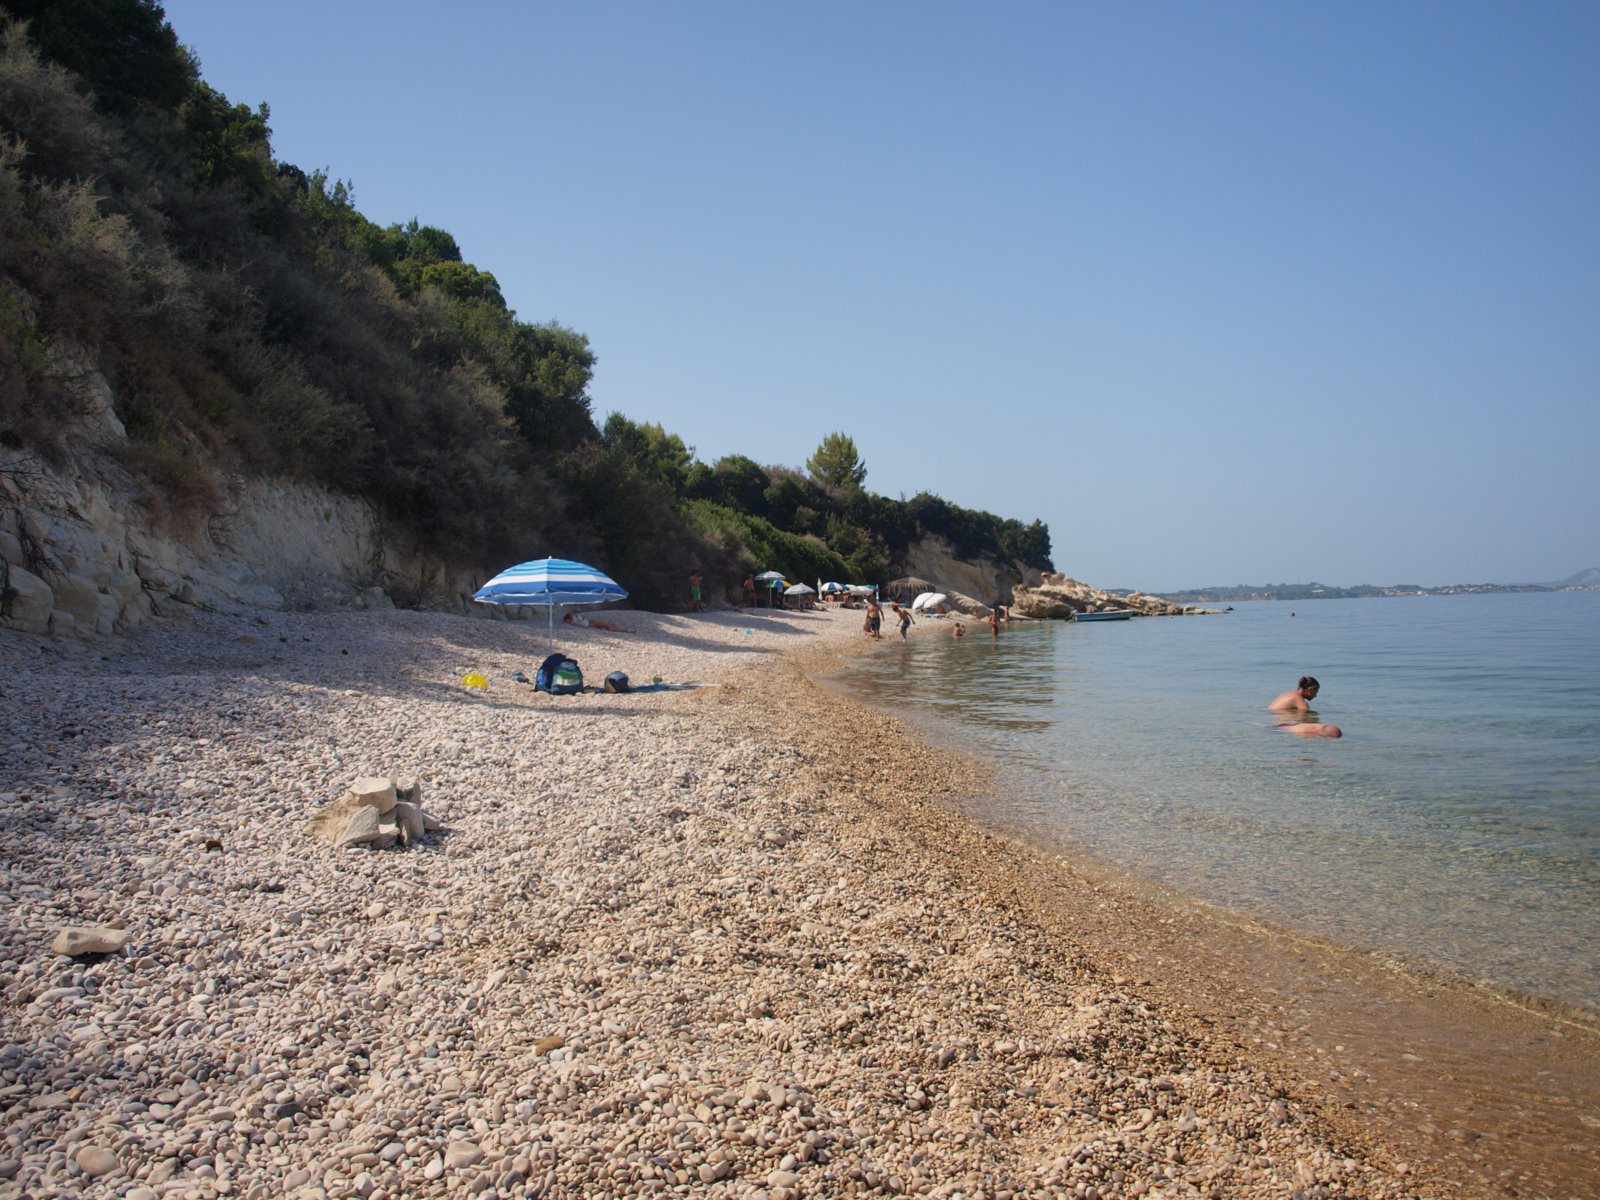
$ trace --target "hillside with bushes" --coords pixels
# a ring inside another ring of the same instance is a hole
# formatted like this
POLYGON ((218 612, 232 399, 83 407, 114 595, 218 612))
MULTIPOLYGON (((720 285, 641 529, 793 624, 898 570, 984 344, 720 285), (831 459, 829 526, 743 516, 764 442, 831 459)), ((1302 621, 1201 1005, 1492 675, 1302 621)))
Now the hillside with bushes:
POLYGON ((87 357, 108 382, 127 440, 114 451, 150 509, 179 519, 214 507, 225 478, 241 473, 310 482, 369 501, 386 524, 446 563, 498 566, 549 553, 592 561, 626 584, 639 605, 668 609, 682 604, 686 564, 699 564, 713 590, 733 592, 747 570, 775 567, 798 576, 882 582, 900 573, 908 546, 934 536, 959 556, 1050 569, 1048 529, 961 508, 929 493, 895 501, 865 490, 865 468, 848 436, 831 434, 802 471, 732 456, 705 464, 674 433, 615 413, 597 424, 588 391, 596 350, 572 327, 519 320, 490 272, 466 261, 450 233, 426 224, 379 226, 356 210, 349 184, 274 157, 268 108, 234 104, 203 80, 195 57, 149 0, 0 0, 0 407, 0 445, 54 462, 69 454, 73 399, 61 365, 87 357))

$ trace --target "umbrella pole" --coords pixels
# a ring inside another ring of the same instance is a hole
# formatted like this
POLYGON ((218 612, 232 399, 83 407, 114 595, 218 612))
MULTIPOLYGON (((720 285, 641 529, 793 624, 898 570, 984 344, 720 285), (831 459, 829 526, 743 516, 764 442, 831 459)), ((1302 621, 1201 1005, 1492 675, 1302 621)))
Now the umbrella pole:
POLYGON ((547 606, 548 622, 548 635, 547 650, 553 650, 553 614, 555 606, 553 603, 547 606))

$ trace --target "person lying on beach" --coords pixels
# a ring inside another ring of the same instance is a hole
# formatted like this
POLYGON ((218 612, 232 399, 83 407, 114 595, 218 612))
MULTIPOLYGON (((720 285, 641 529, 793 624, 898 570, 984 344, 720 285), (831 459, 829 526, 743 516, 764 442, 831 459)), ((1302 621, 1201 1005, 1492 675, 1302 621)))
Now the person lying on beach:
POLYGON ((1321 688, 1315 677, 1300 677, 1296 688, 1280 695, 1267 706, 1268 711, 1305 712, 1310 710, 1310 703, 1316 696, 1321 688))
POLYGON ((1285 722, 1275 727, 1290 732, 1299 737, 1342 738, 1342 729, 1336 725, 1311 722, 1285 722))
POLYGON ((563 622, 610 632, 632 634, 637 631, 625 628, 600 618, 587 617, 582 614, 566 613, 563 617, 563 622))

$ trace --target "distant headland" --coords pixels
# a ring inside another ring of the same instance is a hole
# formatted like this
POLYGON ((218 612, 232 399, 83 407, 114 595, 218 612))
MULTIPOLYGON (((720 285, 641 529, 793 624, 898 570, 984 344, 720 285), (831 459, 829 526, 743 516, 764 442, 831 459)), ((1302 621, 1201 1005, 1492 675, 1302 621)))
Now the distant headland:
POLYGON ((1388 586, 1361 585, 1341 587, 1318 583, 1215 586, 1154 594, 1165 600, 1185 604, 1263 600, 1301 600, 1398 596, 1541 592, 1580 590, 1600 590, 1600 566, 1580 571, 1558 582, 1509 584, 1495 583, 1478 583, 1431 587, 1412 584, 1399 584, 1388 586))

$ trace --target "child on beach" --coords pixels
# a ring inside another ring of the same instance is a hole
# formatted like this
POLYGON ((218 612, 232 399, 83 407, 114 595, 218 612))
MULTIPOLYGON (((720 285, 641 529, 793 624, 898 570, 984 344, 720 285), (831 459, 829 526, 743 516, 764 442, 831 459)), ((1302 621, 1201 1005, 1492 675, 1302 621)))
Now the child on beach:
POLYGON ((907 632, 912 620, 909 609, 895 603, 893 609, 898 620, 898 626, 903 640, 907 640, 907 632))

